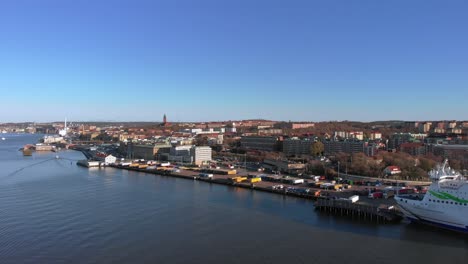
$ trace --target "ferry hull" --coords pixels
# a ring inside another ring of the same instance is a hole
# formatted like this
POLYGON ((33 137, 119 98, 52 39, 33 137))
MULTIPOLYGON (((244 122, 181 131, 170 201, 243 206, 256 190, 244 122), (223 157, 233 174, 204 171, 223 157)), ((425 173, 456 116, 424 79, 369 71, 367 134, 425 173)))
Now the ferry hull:
POLYGON ((429 225, 435 227, 444 229, 463 233, 468 234, 468 225, 458 224, 452 224, 445 222, 438 221, 437 219, 425 217, 424 215, 420 215, 416 214, 414 208, 407 208, 407 205, 404 205, 400 204, 397 200, 397 203, 401 211, 407 219, 413 223, 420 224, 429 225))
POLYGON ((459 232, 463 233, 468 234, 468 227, 463 228, 461 227, 454 226, 436 222, 422 219, 418 219, 413 217, 405 217, 413 223, 420 224, 429 225, 435 227, 444 229, 452 231, 459 232))

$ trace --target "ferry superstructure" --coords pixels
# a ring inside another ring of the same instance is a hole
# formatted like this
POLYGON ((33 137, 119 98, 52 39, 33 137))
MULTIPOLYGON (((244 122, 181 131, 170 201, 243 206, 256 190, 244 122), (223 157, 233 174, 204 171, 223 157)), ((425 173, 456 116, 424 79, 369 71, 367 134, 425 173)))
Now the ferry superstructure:
POLYGON ((451 230, 463 232, 468 234, 468 183, 467 179, 457 172, 448 167, 448 163, 446 159, 443 164, 438 166, 429 173, 432 183, 424 196, 410 195, 407 194, 394 196, 396 201, 403 214, 411 221, 427 224, 451 230))

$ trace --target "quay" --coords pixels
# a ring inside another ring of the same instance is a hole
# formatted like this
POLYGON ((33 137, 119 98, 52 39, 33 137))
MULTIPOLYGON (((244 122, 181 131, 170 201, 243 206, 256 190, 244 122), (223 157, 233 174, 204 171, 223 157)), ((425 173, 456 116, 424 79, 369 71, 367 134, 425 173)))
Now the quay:
MULTIPOLYGON (((238 182, 232 181, 229 175, 223 175, 215 174, 216 178, 210 177, 202 177, 193 171, 187 170, 180 170, 180 172, 176 172, 169 170, 159 170, 117 165, 111 163, 110 167, 132 171, 139 172, 161 176, 166 176, 180 178, 190 180, 196 180, 210 183, 242 188, 271 193, 279 195, 296 197, 315 201, 314 206, 317 211, 343 216, 348 216, 354 219, 373 221, 380 223, 393 223, 402 220, 401 213, 393 207, 380 204, 370 204, 354 203, 346 199, 333 196, 317 196, 315 191, 305 192, 300 192, 292 186, 286 184, 282 189, 275 188, 276 184, 272 182, 260 182, 256 183, 238 182)), ((341 196, 347 194, 352 195, 351 191, 340 192, 341 196)))
MULTIPOLYGON (((161 176, 167 176, 191 180, 195 180, 229 186, 242 188, 262 191, 272 193, 291 196, 312 200, 318 199, 313 194, 309 194, 293 192, 289 191, 286 189, 274 189, 270 187, 262 186, 258 186, 258 184, 247 183, 243 182, 239 183, 230 181, 229 179, 224 177, 220 178, 205 178, 201 177, 197 174, 187 173, 188 171, 177 173, 171 171, 165 170, 152 170, 142 169, 134 167, 127 167, 115 165, 108 165, 110 167, 132 171, 141 172, 161 176)), ((216 175, 219 176, 229 176, 227 175, 216 175)))

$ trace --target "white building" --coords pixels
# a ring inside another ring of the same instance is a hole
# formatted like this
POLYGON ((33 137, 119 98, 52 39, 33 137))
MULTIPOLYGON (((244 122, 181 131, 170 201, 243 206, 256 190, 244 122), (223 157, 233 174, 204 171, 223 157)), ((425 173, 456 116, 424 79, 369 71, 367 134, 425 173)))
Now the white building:
POLYGON ((352 138, 360 140, 363 140, 364 138, 364 133, 361 131, 352 131, 354 132, 349 132, 348 134, 348 138, 352 138))
POLYGON ((372 132, 371 135, 371 140, 375 140, 380 139, 382 138, 382 134, 379 132, 372 132))
POLYGON ((191 154, 192 162, 197 165, 200 165, 207 162, 212 160, 212 151, 211 147, 207 146, 194 146, 191 150, 191 154))
POLYGON ((389 166, 384 169, 384 174, 389 176, 399 174, 401 173, 401 169, 397 166, 389 166))
POLYGON ((54 135, 50 136, 44 136, 44 144, 60 143, 61 142, 65 139, 64 138, 60 136, 54 135))
POLYGON ((109 156, 105 157, 105 163, 108 164, 114 164, 116 162, 117 158, 112 155, 107 155, 109 156))
POLYGON ((237 131, 236 127, 227 127, 226 130, 227 133, 236 133, 237 131))

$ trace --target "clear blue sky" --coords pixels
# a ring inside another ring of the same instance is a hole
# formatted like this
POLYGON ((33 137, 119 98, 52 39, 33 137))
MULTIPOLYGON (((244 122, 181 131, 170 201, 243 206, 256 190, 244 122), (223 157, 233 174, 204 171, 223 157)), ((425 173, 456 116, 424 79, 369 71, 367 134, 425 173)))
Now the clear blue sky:
POLYGON ((19 121, 45 121, 62 120, 66 117, 73 120, 160 121, 164 112, 171 121, 197 121, 260 118, 280 120, 359 120, 363 121, 396 119, 411 120, 444 119, 468 119, 468 1, 394 0, 390 1, 310 0, 299 1, 249 0, 189 0, 145 1, 93 0, 89 1, 67 0, 6 0, 0 2, 0 122, 19 121))

